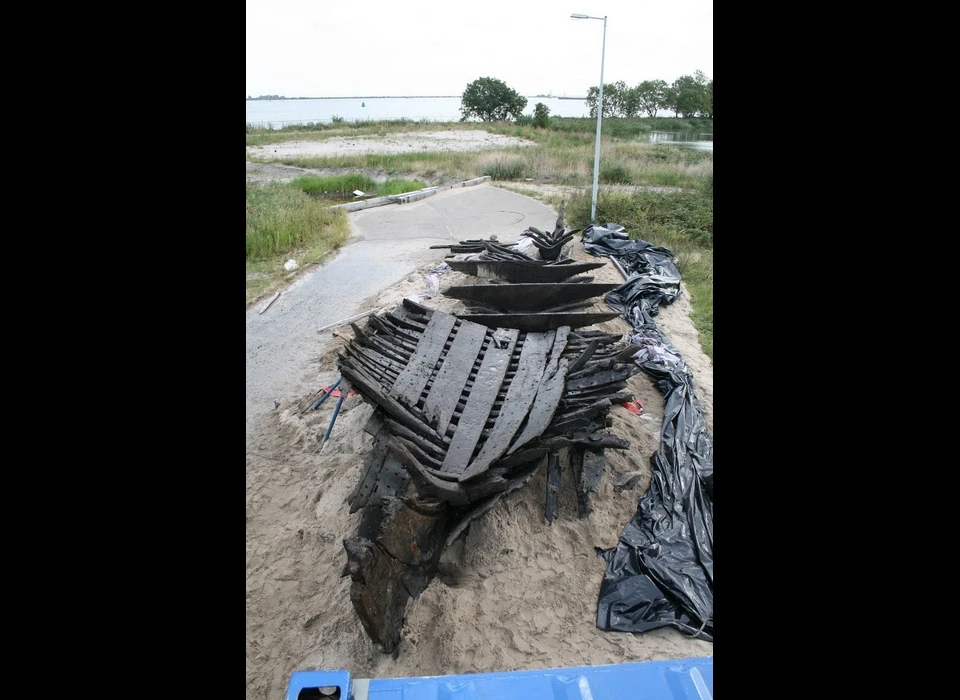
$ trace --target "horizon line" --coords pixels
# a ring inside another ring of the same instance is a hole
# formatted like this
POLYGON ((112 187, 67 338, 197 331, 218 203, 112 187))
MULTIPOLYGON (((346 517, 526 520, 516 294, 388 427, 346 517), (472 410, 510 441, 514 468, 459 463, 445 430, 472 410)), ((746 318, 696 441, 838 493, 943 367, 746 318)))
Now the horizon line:
MULTIPOLYGON (((459 98, 463 95, 375 95, 371 96, 324 96, 320 97, 304 96, 298 96, 292 97, 280 96, 272 99, 288 100, 309 99, 415 99, 438 98, 459 98)), ((574 97, 551 95, 537 94, 539 95, 524 95, 524 97, 540 97, 556 99, 566 99, 585 100, 587 97, 574 97)), ((262 100, 264 96, 252 97, 248 96, 244 101, 251 101, 262 100)))

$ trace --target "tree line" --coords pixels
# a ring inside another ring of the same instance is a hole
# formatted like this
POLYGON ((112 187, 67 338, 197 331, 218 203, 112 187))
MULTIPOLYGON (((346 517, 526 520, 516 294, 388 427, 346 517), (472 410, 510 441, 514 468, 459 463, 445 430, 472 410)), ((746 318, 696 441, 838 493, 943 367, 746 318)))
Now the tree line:
MULTIPOLYGON (((655 118, 660 110, 669 110, 683 118, 696 117, 713 118, 713 80, 706 77, 702 71, 696 71, 694 75, 681 76, 670 85, 662 80, 647 80, 631 88, 623 81, 603 85, 603 117, 634 117, 644 115, 655 118)), ((596 117, 599 92, 598 86, 591 86, 588 91, 586 103, 590 108, 590 117, 596 117)))
MULTIPOLYGON (((670 85, 662 80, 647 80, 631 88, 623 81, 603 85, 603 117, 635 117, 643 115, 655 118, 660 110, 670 110, 682 118, 698 117, 713 118, 713 80, 707 78, 702 71, 696 71, 694 75, 681 76, 670 85)), ((500 80, 489 77, 482 77, 468 84, 461 97, 461 121, 476 118, 485 121, 519 120, 528 100, 500 80)), ((590 117, 596 117, 599 87, 594 85, 588 89, 586 103, 590 109, 590 117)), ((534 120, 545 125, 549 110, 544 104, 537 103, 534 120)))

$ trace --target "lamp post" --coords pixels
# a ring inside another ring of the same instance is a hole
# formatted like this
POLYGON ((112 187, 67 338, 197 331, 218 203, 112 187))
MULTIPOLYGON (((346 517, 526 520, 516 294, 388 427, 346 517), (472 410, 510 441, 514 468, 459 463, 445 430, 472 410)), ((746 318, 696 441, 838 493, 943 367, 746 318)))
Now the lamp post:
POLYGON ((597 123, 593 180, 592 200, 591 209, 591 223, 595 224, 600 151, 601 124, 603 104, 603 75, 605 52, 605 42, 607 17, 595 17, 584 14, 574 13, 570 18, 577 19, 592 19, 603 20, 604 25, 602 50, 601 59, 601 68, 599 94, 597 108, 597 123))

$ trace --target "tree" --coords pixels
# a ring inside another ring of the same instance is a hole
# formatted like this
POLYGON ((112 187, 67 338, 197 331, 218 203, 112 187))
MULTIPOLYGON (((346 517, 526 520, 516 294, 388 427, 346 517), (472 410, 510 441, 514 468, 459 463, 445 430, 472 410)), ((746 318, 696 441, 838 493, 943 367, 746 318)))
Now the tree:
POLYGON ((488 77, 482 77, 468 84, 461 98, 461 121, 466 121, 472 117, 476 117, 483 121, 505 121, 509 118, 515 119, 520 116, 527 103, 527 99, 508 87, 503 81, 488 77))
MULTIPOLYGON (((603 99, 603 118, 617 116, 618 104, 620 101, 619 90, 616 84, 604 84, 603 99)), ((599 86, 590 86, 585 102, 590 107, 590 116, 594 118, 597 116, 597 103, 599 96, 599 86)))
POLYGON ((621 97, 621 104, 622 116, 627 117, 637 117, 640 113, 640 106, 641 102, 640 97, 639 86, 631 88, 625 87, 621 97))
POLYGON ((662 80, 648 80, 640 83, 635 89, 637 94, 638 106, 638 112, 642 112, 651 117, 656 117, 659 110, 667 107, 666 101, 668 86, 666 82, 662 80))
POLYGON ((533 123, 535 127, 544 128, 548 127, 549 109, 544 103, 537 103, 534 110, 533 123))
POLYGON ((673 108, 677 115, 686 118, 706 114, 709 109, 709 105, 706 84, 706 76, 700 71, 696 71, 694 76, 681 76, 671 85, 674 96, 674 103, 673 108))

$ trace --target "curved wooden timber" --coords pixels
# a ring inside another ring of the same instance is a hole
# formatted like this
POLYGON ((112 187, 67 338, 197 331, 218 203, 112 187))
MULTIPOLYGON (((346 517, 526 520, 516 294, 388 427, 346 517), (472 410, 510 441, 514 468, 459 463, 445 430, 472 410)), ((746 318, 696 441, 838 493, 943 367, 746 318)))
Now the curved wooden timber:
POLYGON ((541 261, 499 260, 450 260, 446 263, 454 270, 477 277, 515 283, 554 283, 561 282, 569 278, 604 266, 606 262, 587 263, 551 264, 541 261))
POLYGON ((557 329, 564 326, 571 328, 578 328, 611 320, 619 317, 619 313, 613 312, 607 313, 559 313, 495 314, 464 314, 459 316, 461 319, 493 328, 512 328, 530 332, 541 332, 557 329))
POLYGON ((443 292, 445 296, 492 306, 504 310, 523 312, 540 311, 551 307, 578 302, 601 296, 621 285, 615 283, 517 283, 513 284, 486 284, 451 286, 443 292))

